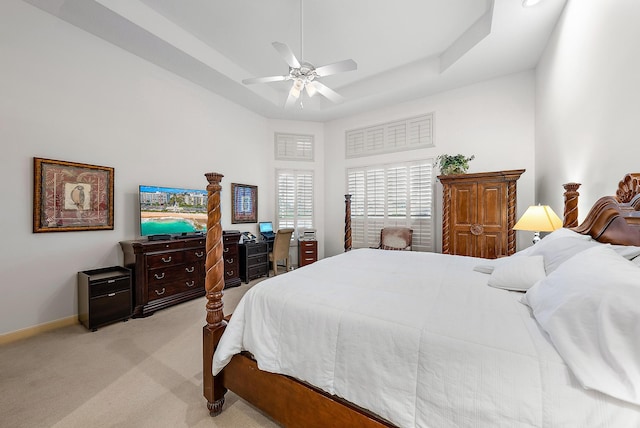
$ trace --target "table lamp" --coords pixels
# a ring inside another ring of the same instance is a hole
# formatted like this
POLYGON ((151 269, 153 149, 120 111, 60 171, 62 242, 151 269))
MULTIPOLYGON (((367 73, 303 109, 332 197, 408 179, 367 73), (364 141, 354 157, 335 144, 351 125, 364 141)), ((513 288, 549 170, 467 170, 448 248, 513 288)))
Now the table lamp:
POLYGON ((534 233, 533 243, 540 241, 540 232, 550 232, 562 227, 562 221, 548 205, 535 205, 529 207, 517 222, 513 228, 515 230, 533 231, 534 233))

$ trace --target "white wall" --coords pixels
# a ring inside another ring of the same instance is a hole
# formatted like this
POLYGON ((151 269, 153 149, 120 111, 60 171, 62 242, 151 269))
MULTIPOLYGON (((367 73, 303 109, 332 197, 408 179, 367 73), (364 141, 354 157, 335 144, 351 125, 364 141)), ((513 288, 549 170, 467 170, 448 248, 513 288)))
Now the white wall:
POLYGON ((608 1, 596 0, 570 0, 552 36, 537 70, 536 115, 536 149, 537 191, 540 200, 551 205, 561 215, 563 205, 562 184, 569 182, 584 183, 580 190, 579 219, 583 220, 593 203, 601 196, 614 194, 618 182, 627 172, 639 172, 640 145, 638 141, 640 126, 640 86, 637 81, 640 74, 640 58, 638 54, 640 35, 640 2, 633 0, 608 1))
POLYGON ((3 148, 0 187, 3 203, 1 227, 4 246, 0 246, 0 334, 71 316, 77 313, 76 276, 78 271, 121 264, 122 256, 118 241, 138 237, 137 186, 141 184, 204 188, 208 185, 203 173, 213 171, 223 173, 222 218, 223 228, 238 228, 230 224, 230 182, 259 185, 261 210, 273 212, 273 167, 260 160, 273 158, 273 137, 267 120, 190 83, 21 1, 3 0, 0 4, 0 140, 3 148), (115 167, 115 227, 113 231, 93 231, 32 234, 32 215, 33 157, 39 157, 115 167))
MULTIPOLYGON (((471 162, 469 172, 477 172, 516 169, 527 169, 518 182, 518 216, 534 201, 534 72, 524 72, 441 93, 436 95, 327 123, 325 134, 326 157, 331 160, 326 163, 325 201, 326 215, 325 255, 334 255, 343 251, 344 196, 346 189, 345 168, 365 164, 380 164, 413 159, 435 158, 439 153, 473 155, 477 158, 471 162), (345 160, 344 151, 345 131, 414 116, 430 112, 435 112, 434 129, 434 148, 416 150, 363 158, 345 160)), ((435 196, 436 210, 435 227, 437 249, 441 250, 441 185, 437 182, 435 196)), ((518 234, 519 247, 528 245, 531 236, 518 234)))

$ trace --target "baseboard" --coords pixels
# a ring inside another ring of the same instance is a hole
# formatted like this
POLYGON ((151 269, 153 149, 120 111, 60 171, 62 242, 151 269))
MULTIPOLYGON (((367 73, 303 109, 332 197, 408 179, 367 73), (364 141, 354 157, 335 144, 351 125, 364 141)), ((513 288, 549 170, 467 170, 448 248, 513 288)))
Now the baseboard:
POLYGON ((31 327, 0 335, 0 345, 3 345, 30 337, 49 331, 79 323, 77 315, 69 317, 60 319, 31 327))

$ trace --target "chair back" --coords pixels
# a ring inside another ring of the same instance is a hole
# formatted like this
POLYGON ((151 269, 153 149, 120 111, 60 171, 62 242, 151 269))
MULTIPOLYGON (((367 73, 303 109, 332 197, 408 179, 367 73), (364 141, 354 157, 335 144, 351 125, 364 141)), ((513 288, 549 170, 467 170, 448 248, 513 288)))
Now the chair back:
POLYGON ((411 250, 412 240, 412 229, 405 227, 386 227, 381 230, 379 248, 389 250, 411 250))
POLYGON ((292 234, 295 230, 292 228, 286 228, 277 230, 273 245, 273 260, 280 260, 287 259, 289 255, 290 242, 292 234))

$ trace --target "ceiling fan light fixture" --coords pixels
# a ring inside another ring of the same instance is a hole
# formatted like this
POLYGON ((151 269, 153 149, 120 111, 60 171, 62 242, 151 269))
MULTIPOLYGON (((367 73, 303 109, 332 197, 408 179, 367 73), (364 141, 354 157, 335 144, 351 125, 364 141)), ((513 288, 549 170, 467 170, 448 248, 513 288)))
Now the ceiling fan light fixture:
POLYGON ((304 87, 304 83, 299 79, 295 79, 290 91, 290 95, 295 97, 297 99, 300 95, 301 91, 304 87))
POLYGON ((305 89, 309 97, 313 97, 317 92, 317 89, 312 85, 314 84, 307 84, 306 86, 305 84, 305 89))

